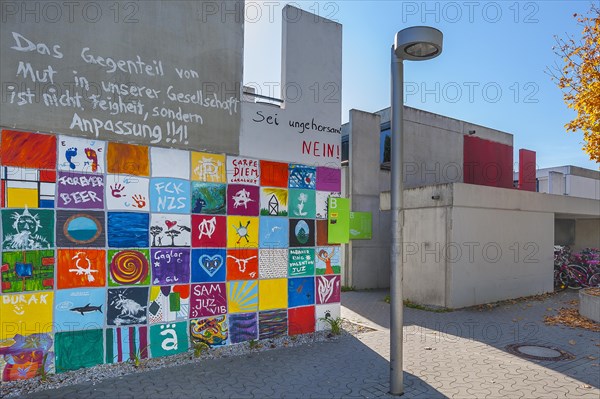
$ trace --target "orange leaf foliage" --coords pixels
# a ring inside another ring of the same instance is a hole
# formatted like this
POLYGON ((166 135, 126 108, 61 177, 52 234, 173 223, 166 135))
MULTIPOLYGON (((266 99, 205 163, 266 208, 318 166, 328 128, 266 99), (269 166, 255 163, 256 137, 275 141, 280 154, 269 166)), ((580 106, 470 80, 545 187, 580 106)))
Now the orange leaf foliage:
POLYGON ((553 79, 563 92, 563 98, 568 107, 576 111, 576 117, 564 126, 568 131, 575 132, 582 130, 584 141, 583 150, 589 155, 591 160, 600 162, 600 10, 594 4, 586 15, 573 14, 582 27, 582 38, 578 42, 571 38, 565 39, 556 38, 558 46, 554 48, 556 53, 564 63, 558 74, 552 74, 553 79))

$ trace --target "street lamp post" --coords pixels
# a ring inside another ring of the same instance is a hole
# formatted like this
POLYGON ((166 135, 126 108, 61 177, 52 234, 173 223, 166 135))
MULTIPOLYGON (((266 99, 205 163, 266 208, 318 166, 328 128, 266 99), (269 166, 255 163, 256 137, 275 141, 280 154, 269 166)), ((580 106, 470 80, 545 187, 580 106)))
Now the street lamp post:
POLYGON ((403 144, 404 140, 403 117, 403 60, 426 60, 438 56, 442 51, 443 33, 435 28, 423 26, 416 26, 407 28, 397 32, 391 54, 391 198, 392 226, 390 299, 390 393, 394 395, 403 395, 403 389, 402 344, 403 326, 403 276, 402 229, 404 221, 402 212, 403 202, 403 144))

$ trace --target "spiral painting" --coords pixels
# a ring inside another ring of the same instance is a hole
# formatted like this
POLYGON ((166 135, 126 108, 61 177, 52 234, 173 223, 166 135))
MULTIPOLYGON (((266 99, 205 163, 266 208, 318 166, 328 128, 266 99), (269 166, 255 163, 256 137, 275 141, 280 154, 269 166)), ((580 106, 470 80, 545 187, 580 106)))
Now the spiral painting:
POLYGON ((132 285, 144 282, 148 277, 149 265, 147 255, 137 250, 123 250, 115 253, 112 257, 110 265, 110 275, 114 283, 122 285, 132 285))

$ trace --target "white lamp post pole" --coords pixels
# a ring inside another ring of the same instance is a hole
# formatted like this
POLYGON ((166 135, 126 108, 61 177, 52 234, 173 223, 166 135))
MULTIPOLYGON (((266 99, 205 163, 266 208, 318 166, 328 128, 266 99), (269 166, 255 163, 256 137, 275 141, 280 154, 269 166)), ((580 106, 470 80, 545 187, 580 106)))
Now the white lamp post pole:
POLYGON ((390 393, 394 395, 403 395, 403 364, 402 360, 403 350, 403 244, 402 238, 403 218, 403 145, 404 141, 403 116, 403 60, 424 60, 433 58, 441 54, 443 37, 442 32, 434 28, 422 26, 405 28, 397 33, 391 50, 391 195, 392 239, 391 248, 390 315, 390 393))

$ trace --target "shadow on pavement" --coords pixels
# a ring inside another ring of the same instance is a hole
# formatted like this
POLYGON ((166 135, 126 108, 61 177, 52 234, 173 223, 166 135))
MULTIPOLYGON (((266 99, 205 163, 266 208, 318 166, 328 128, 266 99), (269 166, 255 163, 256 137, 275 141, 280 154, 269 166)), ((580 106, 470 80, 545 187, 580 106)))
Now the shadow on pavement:
MULTIPOLYGON (((571 302, 579 297, 576 292, 566 290, 549 297, 542 301, 534 300, 521 301, 492 307, 471 308, 442 313, 408 308, 404 307, 404 331, 405 339, 410 335, 416 335, 414 341, 425 345, 442 342, 449 343, 458 341, 457 337, 479 342, 504 352, 503 357, 510 361, 510 356, 530 362, 570 377, 597 388, 600 386, 600 368, 597 360, 600 356, 600 334, 591 331, 560 326, 551 326, 544 323, 545 316, 554 314, 559 308, 572 306, 571 302), (507 352, 506 347, 511 344, 525 344, 523 343, 547 346, 562 349, 574 355, 573 359, 556 361, 523 359, 507 352)), ((342 314, 359 315, 365 324, 389 329, 389 305, 383 299, 389 294, 388 290, 342 292, 342 314)))
MULTIPOLYGON (((203 360, 198 363, 161 369, 97 382, 93 386, 91 382, 53 390, 44 391, 19 398, 122 398, 195 397, 208 398, 213 397, 260 398, 275 397, 305 398, 356 397, 389 397, 389 362, 354 336, 346 335, 337 339, 303 346, 270 350, 237 357, 203 360)), ((416 376, 404 373, 406 391, 420 396, 435 398, 444 396, 416 376)))

